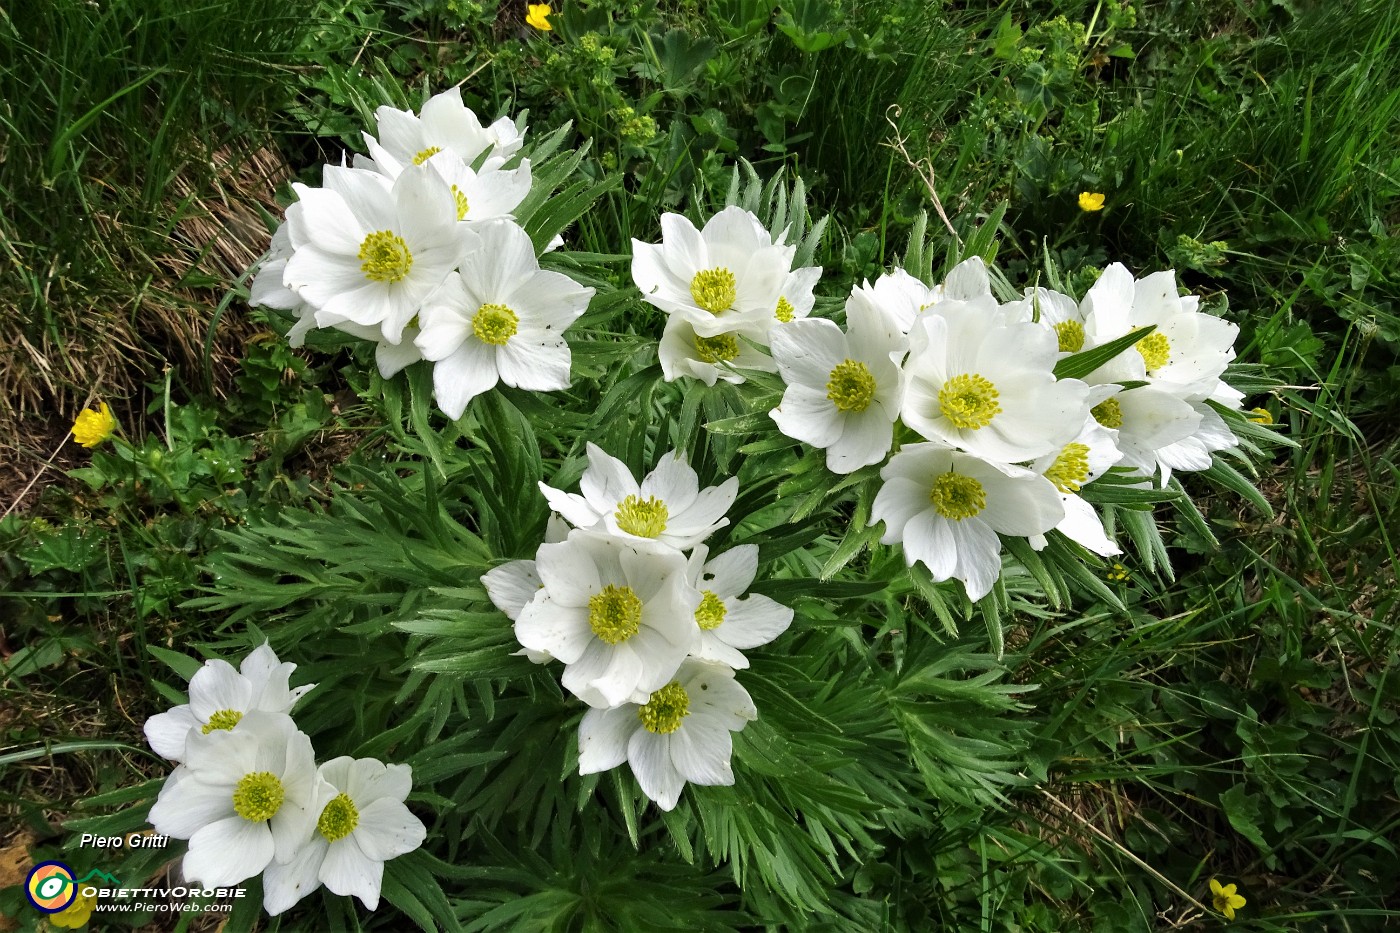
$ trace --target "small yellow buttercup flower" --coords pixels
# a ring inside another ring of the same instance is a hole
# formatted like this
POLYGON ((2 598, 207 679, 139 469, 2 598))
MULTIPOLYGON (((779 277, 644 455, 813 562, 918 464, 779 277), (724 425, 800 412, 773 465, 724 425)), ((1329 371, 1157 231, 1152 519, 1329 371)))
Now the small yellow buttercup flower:
POLYGON ((552 13, 550 4, 545 3, 541 4, 528 4, 528 15, 526 19, 527 24, 538 30, 545 31, 552 31, 552 27, 547 18, 552 13))
POLYGON ((1130 577, 1130 573, 1124 564, 1117 562, 1113 562, 1105 574, 1106 578, 1111 581, 1120 582, 1127 581, 1130 577))
POLYGON ((1247 419, 1252 422, 1263 425, 1269 425, 1274 423, 1272 416, 1267 409, 1261 408, 1255 408, 1246 414, 1247 419))
MULTIPOLYGON (((96 897, 83 894, 81 888, 75 898, 65 909, 49 916, 47 921, 53 926, 63 928, 77 929, 85 925, 89 920, 96 903, 96 897)), ((93 890, 84 884, 83 889, 93 890)))
POLYGON ((86 409, 79 413, 72 427, 71 432, 75 440, 81 445, 87 448, 94 448, 112 436, 117 426, 117 421, 106 403, 100 403, 100 410, 86 409))
POLYGON ((1101 193, 1084 191, 1080 193, 1078 199, 1078 204, 1081 209, 1086 212, 1096 212, 1103 209, 1105 201, 1105 194, 1101 193))
POLYGON ((1227 920, 1233 920, 1237 909, 1244 907, 1247 902, 1245 898, 1236 893, 1237 887, 1234 883, 1221 886, 1218 880, 1210 879, 1210 886, 1214 908, 1225 916, 1227 920))

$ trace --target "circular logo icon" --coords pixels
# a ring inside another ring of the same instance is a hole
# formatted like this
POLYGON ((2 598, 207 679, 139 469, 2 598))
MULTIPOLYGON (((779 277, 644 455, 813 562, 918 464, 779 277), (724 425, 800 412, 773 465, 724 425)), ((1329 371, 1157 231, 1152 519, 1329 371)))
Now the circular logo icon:
POLYGON ((25 891, 29 901, 39 911, 50 914, 65 910, 77 897, 77 888, 72 870, 65 864, 57 861, 49 861, 38 864, 29 873, 26 880, 25 891))

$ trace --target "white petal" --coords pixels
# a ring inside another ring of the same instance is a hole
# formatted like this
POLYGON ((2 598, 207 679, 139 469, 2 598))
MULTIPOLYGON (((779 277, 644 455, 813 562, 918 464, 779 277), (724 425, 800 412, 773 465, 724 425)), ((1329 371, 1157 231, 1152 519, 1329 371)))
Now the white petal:
POLYGON ((703 785, 733 785, 734 779, 730 764, 732 742, 729 731, 717 721, 696 713, 685 720, 680 728, 671 736, 670 751, 672 762, 679 774, 688 781, 703 785))
POLYGON ((845 425, 845 420, 823 390, 801 383, 793 383, 788 386, 778 407, 771 410, 770 415, 782 433, 817 448, 829 448, 840 439, 845 425))
POLYGON ((626 761, 628 744, 631 734, 641 727, 636 705, 627 704, 613 709, 588 709, 580 722, 578 738, 579 760, 579 774, 588 774, 608 770, 626 761))
POLYGON ((514 626, 517 641, 525 648, 537 651, 545 651, 569 665, 578 662, 595 636, 587 623, 587 608, 559 606, 548 595, 533 600, 523 608, 514 626))
POLYGON ((513 621, 517 619, 522 609, 540 592, 542 585, 533 560, 516 560, 500 566, 482 575, 481 580, 493 604, 513 621))
POLYGON ((185 768, 178 768, 166 781, 149 815, 150 822, 160 833, 179 839, 189 839, 207 825, 234 815, 232 799, 234 788, 232 783, 217 785, 201 781, 185 768))
POLYGON ((434 394, 440 409, 453 420, 460 418, 471 399, 494 387, 499 379, 494 349, 474 339, 468 337, 452 355, 434 365, 434 394))
POLYGON ((319 888, 321 884, 318 876, 327 848, 326 840, 318 835, 311 840, 287 862, 281 863, 274 861, 268 865, 263 874, 264 908, 271 916, 279 915, 319 888))
POLYGON ((1064 501, 1066 515, 1064 520, 1057 525, 1056 529, 1085 548, 1102 556, 1110 556, 1122 553, 1121 549, 1106 536, 1102 522, 1093 506, 1078 495, 1066 495, 1064 501))
POLYGON ((709 589, 721 598, 738 596, 745 592, 755 579, 758 565, 759 549, 757 545, 740 545, 710 559, 703 564, 702 589, 709 589))
POLYGON ((722 624, 714 630, 724 642, 736 648, 747 649, 767 644, 775 639, 789 628, 794 618, 794 611, 761 594, 754 594, 745 598, 728 602, 726 618, 722 624))
POLYGON ((406 367, 423 359, 421 352, 415 344, 412 329, 405 329, 400 343, 396 345, 383 340, 377 344, 376 355, 376 363, 382 377, 386 379, 391 378, 406 367))
POLYGON ((273 859, 274 845, 271 833, 265 823, 248 821, 238 816, 232 816, 207 825, 192 836, 183 864, 183 871, 186 877, 206 887, 230 887, 263 871, 273 859))
POLYGON ((570 388, 571 355, 569 347, 562 339, 548 344, 526 344, 512 337, 499 351, 496 360, 502 381, 507 385, 532 391, 561 391, 570 388))
POLYGON ((154 715, 147 720, 144 727, 144 733, 152 749, 161 756, 173 761, 180 761, 184 755, 185 739, 191 729, 197 728, 201 725, 194 716, 188 703, 173 708, 165 713, 154 715))
POLYGON ((352 834, 367 859, 383 862, 414 850, 421 846, 426 836, 426 829, 423 823, 400 801, 388 796, 382 796, 359 810, 359 822, 352 834))
POLYGON ((374 910, 378 907, 383 871, 383 863, 369 858, 361 851, 354 834, 329 845, 318 876, 328 889, 337 895, 358 897, 367 909, 374 910))
POLYGON ((190 708, 194 716, 202 722, 207 722, 210 716, 221 710, 233 710, 245 712, 251 708, 252 689, 247 679, 239 674, 230 664, 221 660, 209 660, 195 673, 189 684, 190 708))
POLYGON ((669 751, 668 737, 653 734, 643 728, 633 734, 628 747, 628 761, 644 793, 662 809, 673 810, 686 781, 673 764, 669 751))
POLYGON ((974 601, 979 600, 990 591, 1001 571, 1000 541, 996 534, 985 524, 973 518, 961 522, 949 523, 957 551, 958 566, 956 576, 964 582, 969 596, 974 601))

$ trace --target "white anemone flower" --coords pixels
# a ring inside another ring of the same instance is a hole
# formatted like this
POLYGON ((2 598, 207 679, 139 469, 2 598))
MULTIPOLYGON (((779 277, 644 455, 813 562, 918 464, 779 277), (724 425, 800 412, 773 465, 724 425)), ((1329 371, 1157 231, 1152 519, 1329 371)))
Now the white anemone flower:
POLYGON ((903 447, 881 471, 882 485, 872 506, 871 524, 884 520, 886 527, 881 543, 902 543, 906 563, 924 562, 935 581, 960 578, 972 600, 979 600, 989 592, 1002 571, 1000 534, 1023 537, 1045 534, 1063 520, 1066 513, 1056 488, 1035 471, 988 461, 931 443, 919 443, 903 447))
POLYGON ((1155 452, 1158 467, 1161 471, 1163 486, 1167 483, 1173 470, 1194 471, 1209 469, 1213 461, 1212 453, 1238 446, 1239 441, 1223 418, 1208 402, 1212 401, 1236 410, 1240 408, 1243 394, 1222 381, 1217 381, 1214 391, 1203 399, 1193 397, 1186 399, 1192 410, 1200 416, 1200 421, 1191 434, 1184 438, 1159 448, 1155 452))
POLYGON ((284 284, 317 309, 315 322, 322 327, 346 322, 379 329, 382 341, 401 344, 404 330, 421 311, 425 300, 439 287, 458 261, 462 246, 448 185, 428 167, 406 172, 393 182, 371 171, 327 165, 323 189, 294 184, 301 209, 287 213, 293 251, 284 269, 284 284))
POLYGON ((700 231, 684 216, 668 212, 661 217, 662 244, 647 244, 633 239, 632 275, 645 300, 667 313, 683 318, 702 337, 740 331, 762 341, 771 327, 791 269, 795 246, 775 244, 770 234, 753 214, 734 205, 713 216, 700 231))
POLYGON ((1007 313, 1016 320, 1027 322, 1033 321, 1055 333, 1059 354, 1066 356, 1086 350, 1086 337, 1084 323, 1084 313, 1079 303, 1069 296, 1059 292, 1041 287, 1026 288, 1023 299, 1005 306, 1007 313))
POLYGON ((699 336, 687 320, 675 315, 669 316, 658 345, 658 356, 665 380, 669 382, 684 377, 696 378, 711 387, 720 380, 733 384, 743 383, 746 379, 740 370, 776 372, 777 367, 769 356, 757 350, 744 339, 749 334, 721 333, 707 337, 699 336))
POLYGON ((769 413, 783 434, 826 451, 826 464, 832 472, 846 474, 884 459, 891 446, 903 387, 901 371, 895 360, 902 352, 903 336, 891 330, 882 311, 854 291, 846 303, 848 330, 844 335, 835 323, 824 319, 797 320, 772 333, 772 354, 787 387, 778 406, 769 413))
POLYGON ((1153 477, 1158 471, 1158 452, 1189 438, 1201 427, 1203 416, 1190 403, 1165 390, 1150 385, 1124 390, 1118 385, 1106 384, 1092 387, 1090 399, 1092 416, 1100 425, 1116 431, 1115 443, 1122 455, 1121 465, 1134 467, 1145 477, 1153 477))
POLYGON ((1179 297, 1175 273, 1171 270, 1154 273, 1136 281, 1123 265, 1116 263, 1109 265, 1084 298, 1084 329, 1089 346, 1098 346, 1152 324, 1156 329, 1133 346, 1141 360, 1148 382, 1180 395, 1209 393, 1235 355, 1233 345, 1238 333, 1238 326, 1197 310, 1200 301, 1194 296, 1179 297))
POLYGON ((473 111, 464 105, 459 88, 454 87, 433 97, 424 104, 420 115, 386 106, 376 109, 377 135, 363 134, 373 164, 378 171, 393 179, 409 167, 422 164, 438 153, 446 151, 470 166, 485 152, 489 160, 504 161, 520 149, 524 141, 525 129, 505 116, 485 127, 473 111))
POLYGON ((700 630, 699 647, 692 653, 700 659, 721 662, 735 669, 746 669, 750 664, 740 650, 758 647, 771 642, 789 628, 794 616, 793 610, 761 594, 744 595, 757 574, 759 548, 755 545, 740 545, 709 559, 708 546, 696 545, 689 559, 689 580, 702 596, 694 617, 700 630))
POLYGON ((891 272, 879 276, 873 284, 867 281, 855 287, 852 292, 851 301, 859 298, 872 307, 878 308, 887 321, 890 330, 906 336, 922 312, 942 299, 939 291, 926 285, 920 280, 903 269, 896 269, 891 272))
POLYGON ((571 353, 562 333, 583 314, 594 293, 561 273, 541 270, 530 237, 515 223, 503 220, 479 225, 462 234, 467 245, 461 257, 460 272, 452 273, 423 307, 420 332, 415 341, 424 358, 433 361, 434 394, 442 411, 454 420, 461 417, 471 399, 500 383, 532 391, 558 391, 570 387, 571 353))
POLYGON ((685 662, 670 682, 650 694, 644 704, 630 703, 611 709, 592 709, 586 712, 579 726, 579 774, 600 772, 628 762, 645 795, 665 811, 674 809, 687 782, 718 787, 735 783, 730 762, 732 751, 731 732, 740 731, 758 716, 755 706, 747 691, 735 681, 733 671, 721 663, 690 659, 685 662))
POLYGON ((905 365, 907 380, 901 414, 905 423, 930 440, 967 451, 984 459, 1017 464, 1047 454, 1073 439, 1088 416, 1088 385, 1076 379, 1056 379, 1052 370, 1059 354, 1053 333, 1037 325, 1015 322, 1001 313, 991 298, 969 301, 950 299, 939 303, 917 321, 910 335, 910 353, 905 365))
POLYGON ((297 730, 288 715, 254 710, 244 716, 237 729, 191 737, 185 748, 185 762, 168 777, 148 818, 158 833, 190 841, 183 863, 183 875, 207 887, 231 887, 264 870, 275 860, 283 862, 293 857, 309 838, 317 820, 313 807, 317 778, 311 739, 297 730))
POLYGON ((275 917, 323 885, 336 895, 357 897, 368 910, 375 910, 379 902, 385 862, 419 848, 426 837, 426 827, 403 803, 412 787, 412 773, 409 765, 383 763, 375 759, 353 759, 345 755, 319 766, 320 784, 313 812, 319 814, 311 837, 289 860, 269 864, 263 878, 265 910, 275 917))
POLYGON ((513 212, 529 193, 532 182, 529 159, 524 159, 516 169, 503 169, 495 162, 489 161, 476 171, 453 153, 445 151, 434 155, 425 163, 433 168, 447 183, 458 222, 476 223, 499 219, 514 219, 513 212))
POLYGON ((699 630, 693 617, 702 597, 687 583, 685 559, 678 550, 633 547, 619 538, 574 530, 564 542, 540 546, 535 565, 545 590, 523 607, 514 625, 518 642, 526 649, 546 652, 565 663, 562 685, 590 706, 605 708, 628 702, 644 702, 647 695, 668 683, 686 656, 697 646, 699 630))
POLYGON ((822 268, 818 266, 797 268, 790 272, 779 291, 779 296, 773 311, 774 323, 770 326, 777 327, 795 320, 803 319, 809 316, 815 304, 814 289, 822 274, 822 268))
POLYGON ((693 547, 730 522, 724 516, 737 497, 738 479, 733 476, 719 485, 700 489, 698 475, 678 450, 662 456, 655 469, 638 484, 625 464, 589 441, 587 448, 589 466, 580 480, 580 494, 566 493, 540 482, 539 486, 551 508, 576 528, 603 531, 639 543, 654 541, 679 550, 693 547))
MULTIPOLYGON (((1076 438, 1061 449, 1037 460, 1031 468, 1047 478, 1060 494, 1066 516, 1054 529, 1087 549, 1104 557, 1121 553, 1121 549, 1106 535, 1102 521, 1094 507, 1078 494, 1082 488, 1097 479, 1123 457, 1116 444, 1116 431, 1104 427, 1091 417, 1076 438)), ((1031 536, 1031 545, 1038 550, 1046 545, 1045 536, 1031 536)))
POLYGON ((193 732, 203 735, 219 730, 238 729, 245 715, 254 711, 285 714, 290 712, 297 701, 316 685, 310 684, 290 689, 288 680, 297 667, 295 663, 280 661, 266 642, 245 656, 237 671, 226 660, 210 659, 192 676, 189 685, 189 703, 177 706, 166 712, 152 716, 145 723, 144 732, 153 750, 167 759, 179 762, 184 757, 187 737, 193 732))

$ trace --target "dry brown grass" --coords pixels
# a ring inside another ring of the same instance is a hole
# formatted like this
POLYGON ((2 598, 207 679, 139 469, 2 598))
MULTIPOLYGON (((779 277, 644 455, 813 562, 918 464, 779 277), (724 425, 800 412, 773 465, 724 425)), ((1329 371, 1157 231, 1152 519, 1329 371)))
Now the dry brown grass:
MULTIPOLYGON (((269 238, 264 216, 280 212, 272 196, 292 175, 276 149, 265 146, 243 153, 219 149, 208 166, 189 166, 174 177, 165 198, 164 214, 178 219, 154 249, 143 252, 125 218, 97 212, 92 219, 103 236, 91 248, 101 251, 109 267, 128 273, 98 293, 51 258, 49 268, 24 270, 44 283, 41 296, 64 326, 34 334, 17 293, 0 289, 0 421, 0 512, 32 502, 45 485, 46 477, 78 462, 81 452, 63 443, 77 411, 107 399, 128 429, 139 421, 146 404, 145 385, 168 371, 179 384, 207 389, 220 398, 255 330, 236 301, 220 311, 231 289, 266 248, 269 238)), ((28 254, 8 241, 0 253, 18 264, 28 254)))

